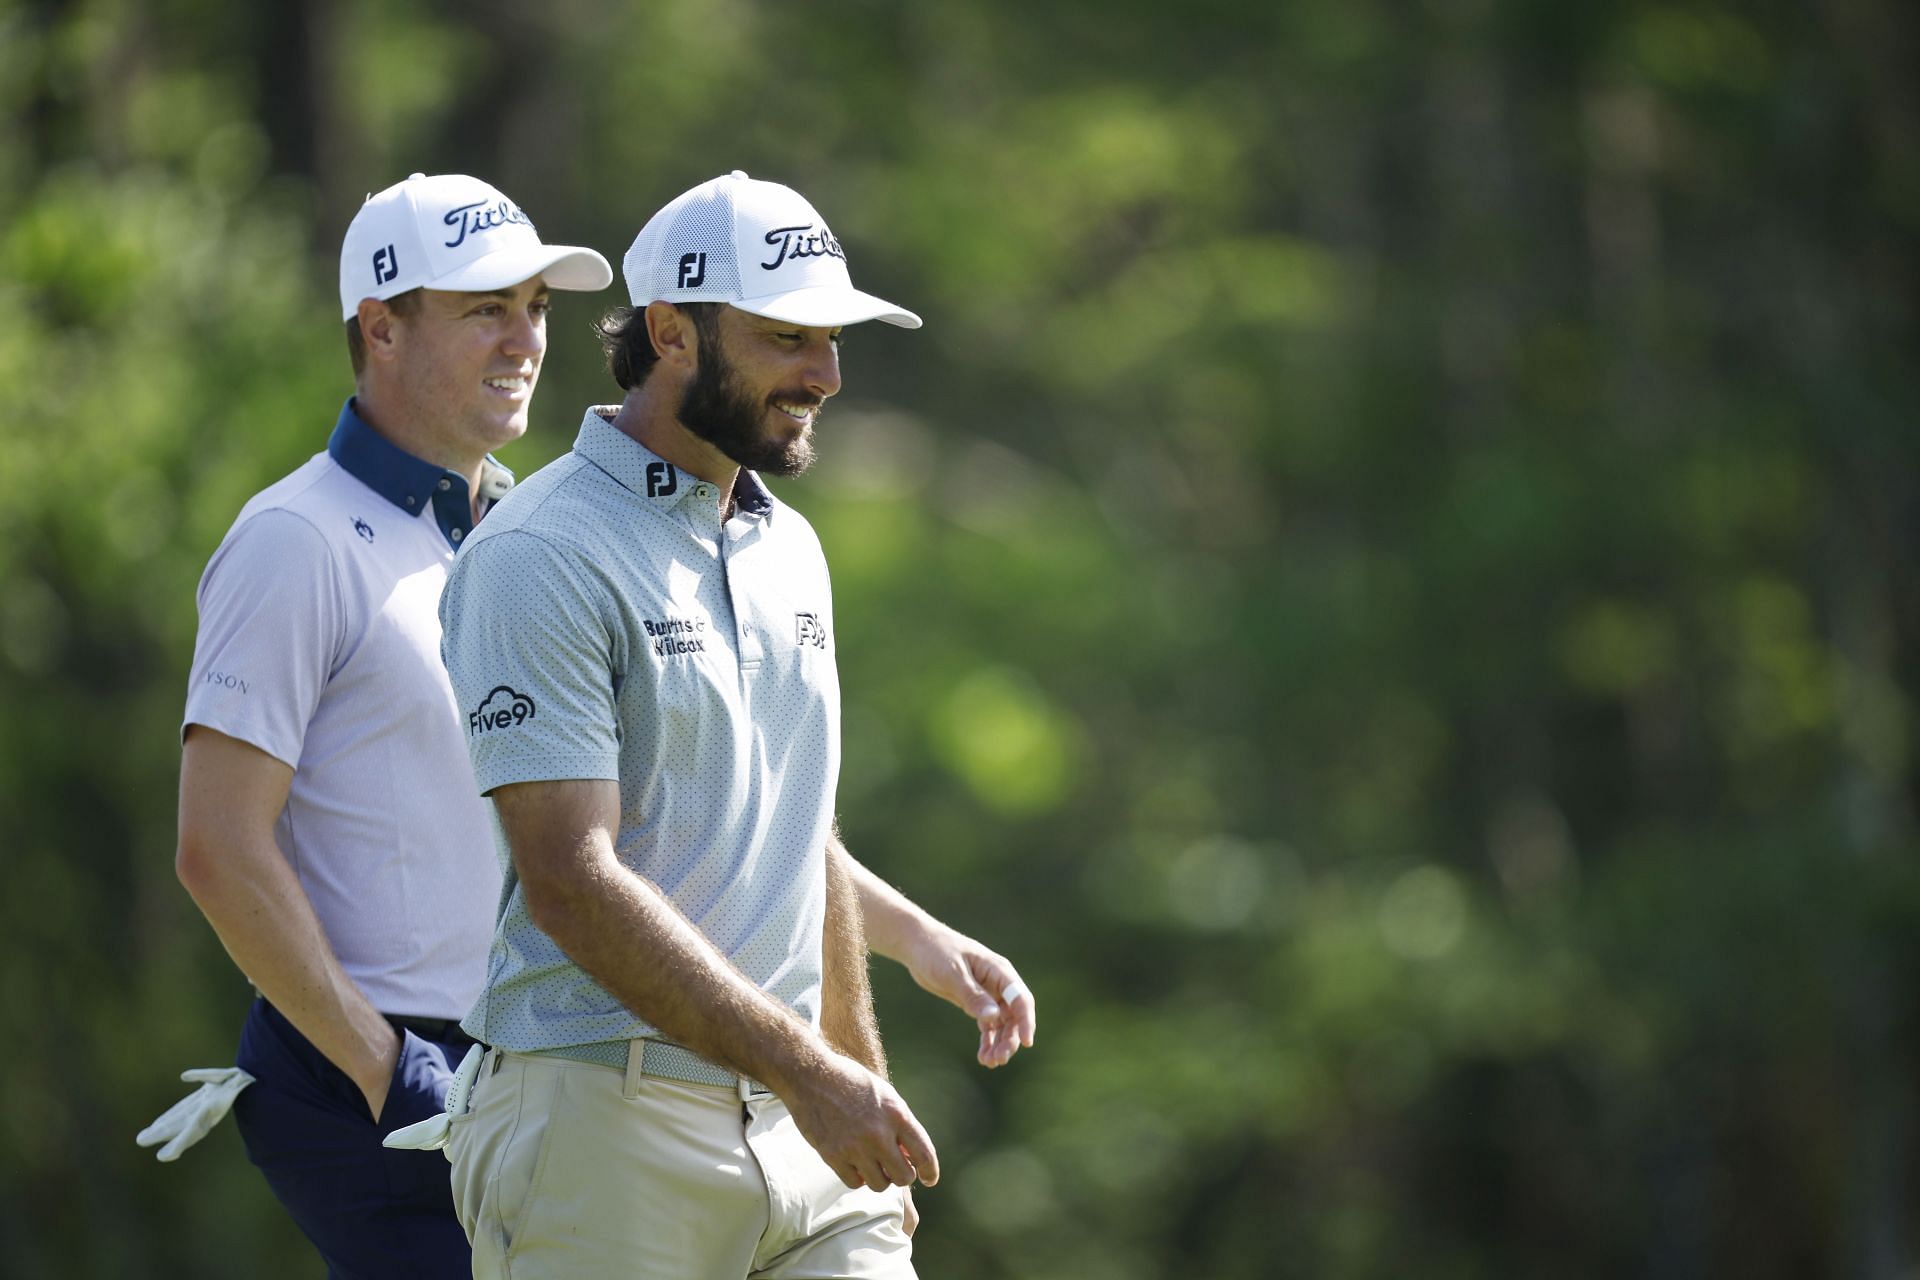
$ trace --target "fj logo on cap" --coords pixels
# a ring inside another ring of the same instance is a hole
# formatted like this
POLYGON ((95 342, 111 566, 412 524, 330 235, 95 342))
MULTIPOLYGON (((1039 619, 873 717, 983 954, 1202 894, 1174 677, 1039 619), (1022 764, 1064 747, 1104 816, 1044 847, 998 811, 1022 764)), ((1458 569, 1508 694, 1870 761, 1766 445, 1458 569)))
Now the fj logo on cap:
POLYGON ((375 252, 373 256, 373 269, 376 285, 384 284, 395 279, 398 274, 397 256, 394 246, 390 244, 375 252))
POLYGON ((706 256, 704 252, 691 252, 682 256, 679 262, 679 288, 699 288, 705 280, 706 256))

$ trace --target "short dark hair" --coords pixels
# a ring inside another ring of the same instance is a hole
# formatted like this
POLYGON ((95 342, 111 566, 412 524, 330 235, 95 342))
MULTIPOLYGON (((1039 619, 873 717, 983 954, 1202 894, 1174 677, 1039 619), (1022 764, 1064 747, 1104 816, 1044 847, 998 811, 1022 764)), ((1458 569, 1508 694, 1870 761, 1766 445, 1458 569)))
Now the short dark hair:
MULTIPOLYGON (((353 373, 357 377, 364 371, 366 358, 365 341, 356 315, 345 321, 346 339, 353 373)), ((390 309, 397 315, 405 316, 414 313, 421 301, 421 290, 417 288, 393 296, 385 300, 390 309)))
MULTIPOLYGON (((644 382, 658 360, 645 321, 645 307, 617 307, 593 325, 606 355, 608 370, 623 391, 630 391, 644 382)), ((717 347, 719 343, 720 309, 729 304, 709 301, 673 304, 691 317, 702 346, 717 347)))

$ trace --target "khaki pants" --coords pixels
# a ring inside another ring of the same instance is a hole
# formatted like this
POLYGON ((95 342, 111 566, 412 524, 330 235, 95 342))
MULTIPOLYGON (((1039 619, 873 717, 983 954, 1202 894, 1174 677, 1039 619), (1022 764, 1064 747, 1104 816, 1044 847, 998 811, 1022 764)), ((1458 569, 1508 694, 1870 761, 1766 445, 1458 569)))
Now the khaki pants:
POLYGON ((454 1122, 447 1149, 456 1211, 471 1243, 476 1280, 627 1277, 666 1280, 859 1277, 912 1280, 911 1247, 903 1229, 901 1191, 848 1190, 802 1138, 784 1104, 772 1097, 743 1104, 736 1090, 671 1081, 565 1059, 490 1051, 465 1114, 454 1122))

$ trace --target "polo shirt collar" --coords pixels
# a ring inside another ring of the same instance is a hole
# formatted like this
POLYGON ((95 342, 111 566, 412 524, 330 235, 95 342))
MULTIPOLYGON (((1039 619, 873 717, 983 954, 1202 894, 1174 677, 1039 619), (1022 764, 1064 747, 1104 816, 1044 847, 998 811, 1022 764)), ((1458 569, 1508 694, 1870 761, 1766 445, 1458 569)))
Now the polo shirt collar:
MULTIPOLYGON (((573 449, 633 493, 668 509, 683 503, 705 482, 666 461, 613 426, 610 417, 618 413, 618 406, 589 407, 573 449)), ((742 467, 736 474, 733 495, 736 507, 742 512, 762 519, 774 508, 771 495, 755 473, 742 467)))
MULTIPOLYGON (((328 444, 328 453, 339 466, 389 502, 412 516, 431 509, 441 532, 456 547, 470 530, 472 506, 465 477, 414 456, 384 438, 358 415, 354 398, 347 399, 328 444)), ((481 491, 484 506, 489 506, 514 485, 513 474, 489 455, 482 464, 481 491)))

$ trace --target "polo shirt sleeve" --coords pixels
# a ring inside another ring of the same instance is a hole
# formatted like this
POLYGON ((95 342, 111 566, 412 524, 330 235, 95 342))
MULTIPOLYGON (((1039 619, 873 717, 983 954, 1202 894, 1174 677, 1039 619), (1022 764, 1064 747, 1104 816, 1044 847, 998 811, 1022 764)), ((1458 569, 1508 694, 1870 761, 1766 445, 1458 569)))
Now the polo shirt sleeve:
POLYGON ((574 557, 537 534, 512 529, 471 544, 458 556, 441 599, 442 652, 465 722, 470 756, 480 793, 521 782, 619 778, 619 751, 610 634, 601 592, 574 557))
POLYGON ((345 605, 332 552, 323 535, 301 516, 282 509, 266 509, 247 518, 228 535, 209 562, 197 594, 199 622, 183 726, 202 725, 255 746, 289 766, 298 768, 307 728, 337 660, 346 628, 345 605))

